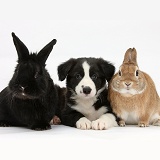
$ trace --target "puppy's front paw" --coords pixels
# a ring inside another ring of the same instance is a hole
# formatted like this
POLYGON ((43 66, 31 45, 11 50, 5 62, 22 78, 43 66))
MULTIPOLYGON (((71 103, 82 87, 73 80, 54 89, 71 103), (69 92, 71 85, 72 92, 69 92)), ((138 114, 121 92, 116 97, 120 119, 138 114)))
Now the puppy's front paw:
POLYGON ((87 117, 83 117, 79 119, 76 123, 76 127, 79 129, 86 130, 91 129, 91 121, 86 118, 87 117))
POLYGON ((107 114, 103 115, 98 119, 94 121, 92 121, 92 129, 97 130, 106 130, 112 127, 117 126, 117 122, 115 121, 115 117, 111 114, 107 114))
POLYGON ((93 121, 92 122, 92 129, 97 130, 103 130, 108 129, 107 122, 104 121, 100 119, 97 120, 93 121))

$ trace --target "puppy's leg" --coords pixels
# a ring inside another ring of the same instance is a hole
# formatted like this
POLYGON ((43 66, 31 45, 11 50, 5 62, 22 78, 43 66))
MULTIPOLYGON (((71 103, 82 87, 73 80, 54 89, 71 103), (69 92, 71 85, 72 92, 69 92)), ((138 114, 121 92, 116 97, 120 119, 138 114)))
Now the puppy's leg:
POLYGON ((87 117, 83 117, 79 119, 76 123, 76 127, 80 129, 86 130, 91 129, 91 121, 86 118, 87 117))
POLYGON ((105 130, 115 126, 119 126, 118 125, 116 121, 116 119, 114 115, 110 113, 107 113, 103 115, 98 119, 94 121, 92 121, 92 129, 97 130, 105 130))

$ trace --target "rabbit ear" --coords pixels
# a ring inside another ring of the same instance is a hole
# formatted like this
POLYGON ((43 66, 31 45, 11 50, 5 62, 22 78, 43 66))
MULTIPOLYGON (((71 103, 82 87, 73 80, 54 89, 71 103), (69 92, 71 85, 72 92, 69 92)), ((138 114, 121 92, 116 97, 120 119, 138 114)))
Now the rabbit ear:
POLYGON ((16 36, 14 32, 12 32, 13 41, 17 51, 18 55, 18 61, 22 61, 27 59, 29 55, 29 53, 28 49, 22 41, 16 36))
POLYGON ((129 48, 126 52, 125 54, 123 63, 133 63, 137 65, 137 52, 135 48, 131 49, 133 48, 129 48))
POLYGON ((49 55, 52 50, 54 45, 55 45, 57 41, 58 40, 54 39, 49 43, 44 47, 44 48, 39 51, 38 55, 37 55, 40 60, 42 64, 46 64, 45 63, 49 55))
POLYGON ((62 81, 67 77, 68 73, 74 64, 75 63, 75 59, 73 58, 72 58, 67 61, 58 66, 58 72, 59 80, 62 81))

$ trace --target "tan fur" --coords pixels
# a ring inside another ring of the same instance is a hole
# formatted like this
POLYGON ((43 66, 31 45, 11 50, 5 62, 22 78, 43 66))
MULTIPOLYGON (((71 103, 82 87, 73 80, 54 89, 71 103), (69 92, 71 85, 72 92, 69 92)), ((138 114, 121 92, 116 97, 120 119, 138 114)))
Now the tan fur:
POLYGON ((132 49, 128 49, 125 54, 123 63, 120 67, 120 74, 119 72, 114 75, 109 84, 109 93, 108 97, 110 101, 114 114, 115 112, 120 119, 119 124, 121 126, 125 126, 125 122, 127 122, 127 124, 137 124, 137 122, 140 127, 145 127, 149 125, 150 124, 156 125, 160 125, 160 101, 155 85, 153 81, 149 75, 139 70, 137 63, 137 53, 135 49, 134 48, 132 49), (138 72, 138 76, 136 76, 136 72, 138 72))

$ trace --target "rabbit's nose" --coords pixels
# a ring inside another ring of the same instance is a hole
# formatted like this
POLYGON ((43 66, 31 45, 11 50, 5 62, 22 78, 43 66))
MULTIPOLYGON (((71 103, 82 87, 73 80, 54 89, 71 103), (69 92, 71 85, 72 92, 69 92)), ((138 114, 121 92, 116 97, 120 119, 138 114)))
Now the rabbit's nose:
POLYGON ((130 83, 126 83, 125 81, 125 85, 128 87, 132 84, 130 83))

